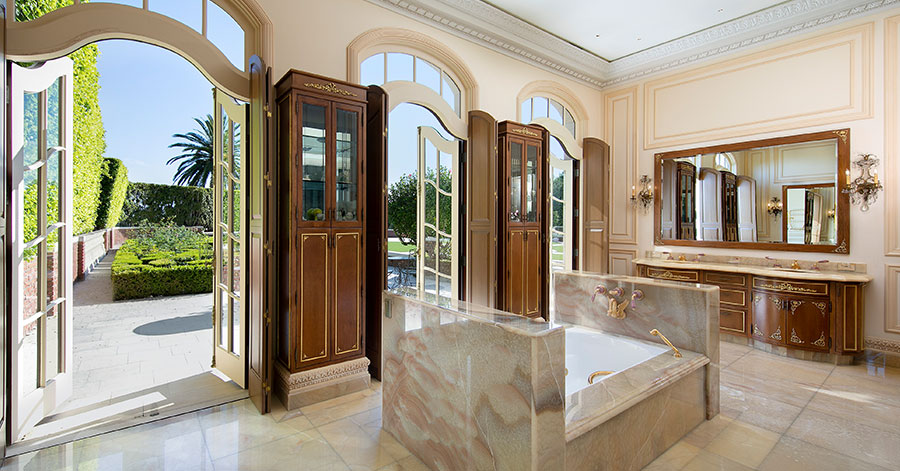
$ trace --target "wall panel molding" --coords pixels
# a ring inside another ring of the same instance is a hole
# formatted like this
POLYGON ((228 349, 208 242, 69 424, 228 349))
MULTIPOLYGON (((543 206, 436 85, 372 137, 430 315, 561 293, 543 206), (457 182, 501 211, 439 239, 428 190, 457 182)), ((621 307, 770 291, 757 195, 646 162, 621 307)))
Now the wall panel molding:
POLYGON ((610 274, 619 275, 634 276, 634 271, 633 260, 637 258, 638 251, 637 247, 632 248, 610 247, 609 252, 609 256, 610 260, 609 264, 610 268, 610 274))
POLYGON ((637 148, 637 106, 638 86, 610 92, 604 95, 605 123, 605 140, 610 146, 610 243, 637 244, 637 220, 635 211, 630 201, 631 187, 637 184, 638 155, 637 148))
POLYGON ((885 181, 891 183, 886 185, 884 197, 885 217, 885 255, 900 256, 900 189, 896 188, 900 180, 900 122, 900 61, 897 56, 900 52, 900 15, 885 19, 885 82, 884 86, 885 102, 885 148, 884 161, 886 177, 885 181))
POLYGON ((649 149, 697 143, 763 133, 869 118, 873 116, 873 50, 874 22, 857 26, 664 77, 648 82, 644 89, 644 148, 649 149))
POLYGON ((888 332, 900 334, 900 265, 886 265, 885 268, 885 321, 884 330, 888 332))
POLYGON ((897 341, 886 339, 870 337, 865 337, 865 348, 868 349, 896 353, 900 353, 900 341, 897 341))

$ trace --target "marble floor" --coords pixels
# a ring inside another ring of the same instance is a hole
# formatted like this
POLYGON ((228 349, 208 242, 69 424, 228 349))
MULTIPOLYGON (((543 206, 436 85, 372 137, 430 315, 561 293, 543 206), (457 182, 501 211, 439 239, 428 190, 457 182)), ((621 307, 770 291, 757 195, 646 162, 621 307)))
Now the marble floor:
MULTIPOLYGON (((651 470, 880 470, 897 469, 900 462, 900 369, 889 368, 874 362, 864 365, 836 366, 783 358, 738 345, 722 343, 722 413, 715 419, 705 422, 644 469, 651 470)), ((427 468, 381 428, 381 387, 377 381, 369 389, 287 413, 279 404, 271 414, 259 416, 248 399, 22 455, 5 461, 2 470, 232 470, 281 469, 326 470, 423 470, 427 468)))

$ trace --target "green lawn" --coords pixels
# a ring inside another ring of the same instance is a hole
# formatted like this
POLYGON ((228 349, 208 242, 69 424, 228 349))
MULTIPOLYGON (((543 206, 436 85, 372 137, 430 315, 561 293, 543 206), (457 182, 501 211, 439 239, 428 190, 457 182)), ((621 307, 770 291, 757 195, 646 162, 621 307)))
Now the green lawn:
POLYGON ((556 261, 562 261, 564 257, 564 247, 563 243, 552 243, 552 252, 551 250, 552 259, 556 261))
POLYGON ((399 241, 388 241, 388 251, 397 252, 408 252, 416 247, 414 244, 404 244, 399 241))

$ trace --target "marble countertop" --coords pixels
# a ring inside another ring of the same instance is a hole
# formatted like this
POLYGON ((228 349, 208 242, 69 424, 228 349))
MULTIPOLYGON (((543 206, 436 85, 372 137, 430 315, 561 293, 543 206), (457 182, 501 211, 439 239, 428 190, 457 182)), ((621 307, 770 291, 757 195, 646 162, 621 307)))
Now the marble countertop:
POLYGON ((774 268, 756 265, 687 261, 683 261, 648 258, 635 259, 632 263, 660 268, 702 270, 739 273, 779 278, 822 281, 853 282, 867 283, 874 279, 871 275, 864 273, 849 271, 794 270, 789 268, 774 268))

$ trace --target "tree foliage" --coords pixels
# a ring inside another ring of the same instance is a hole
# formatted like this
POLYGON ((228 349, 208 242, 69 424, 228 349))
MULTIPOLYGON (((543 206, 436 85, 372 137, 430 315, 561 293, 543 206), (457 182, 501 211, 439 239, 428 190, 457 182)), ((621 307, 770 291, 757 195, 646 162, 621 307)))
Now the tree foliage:
MULTIPOLYGON (((206 187, 210 184, 214 173, 214 118, 208 114, 204 119, 194 118, 199 128, 187 133, 176 133, 172 137, 180 140, 169 145, 170 148, 180 149, 183 153, 168 160, 167 165, 179 163, 172 181, 177 185, 206 187)), ((235 168, 240 169, 240 123, 234 123, 233 164, 235 168)), ((227 155, 227 150, 232 144, 231 138, 232 130, 227 128, 227 120, 225 120, 222 134, 224 151, 223 155, 227 155)))
MULTIPOLYGON (((418 186, 418 173, 402 175, 399 180, 390 186, 387 199, 388 225, 404 244, 417 244, 418 186)), ((438 191, 430 184, 425 183, 425 221, 434 221, 439 198, 440 221, 438 229, 445 233, 450 234, 452 230, 452 198, 447 195, 439 195, 438 191)), ((440 166, 440 186, 442 191, 452 194, 452 176, 449 167, 440 166)), ((435 169, 426 169, 426 180, 435 181, 435 169)), ((434 237, 432 233, 427 236, 434 237)))
POLYGON ((120 159, 106 158, 105 161, 103 177, 101 181, 101 192, 97 219, 96 230, 115 227, 121 218, 123 206, 128 190, 128 173, 127 169, 120 159))
POLYGON ((212 230, 214 213, 212 189, 208 188, 132 182, 129 186, 123 209, 123 216, 118 226, 137 226, 148 223, 155 224, 164 224, 169 223, 181 226, 201 226, 206 230, 212 230))
MULTIPOLYGON (((73 61, 74 77, 74 104, 73 115, 74 121, 73 138, 74 146, 72 160, 73 165, 74 223, 73 231, 75 235, 92 231, 96 224, 102 174, 104 164, 103 155, 106 147, 104 130, 98 96, 99 90, 99 73, 97 68, 98 48, 93 44, 82 47, 68 56, 73 61)), ((16 0, 16 20, 22 22, 37 18, 49 12, 72 4, 72 0, 16 0)))
MULTIPOLYGON (((563 208, 564 204, 554 200, 552 200, 552 226, 557 227, 563 226, 564 220, 563 208)), ((551 185, 553 197, 563 201, 565 201, 564 191, 565 187, 564 175, 562 174, 554 178, 551 185)))

